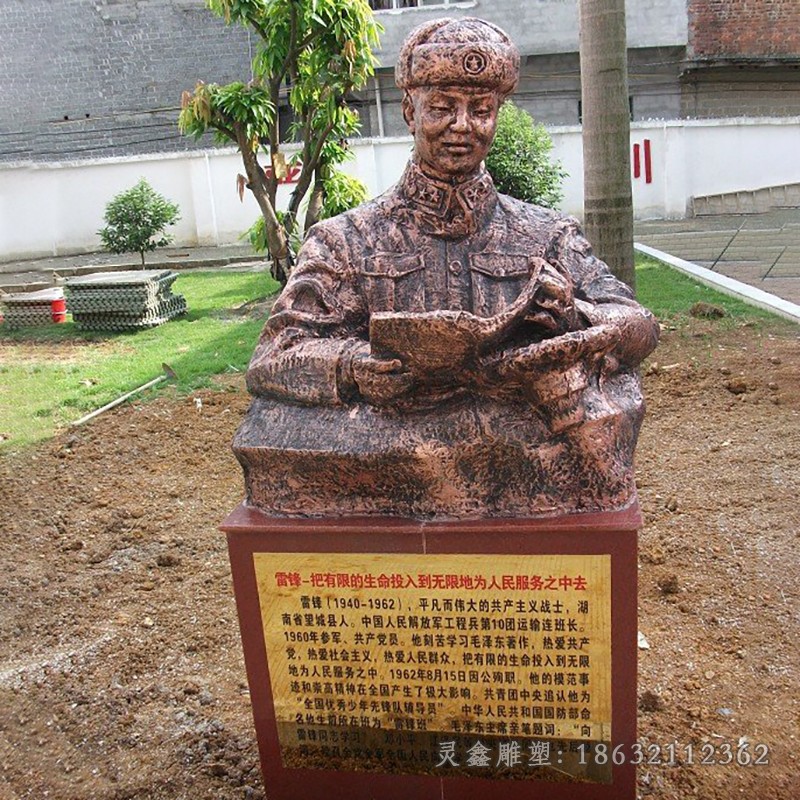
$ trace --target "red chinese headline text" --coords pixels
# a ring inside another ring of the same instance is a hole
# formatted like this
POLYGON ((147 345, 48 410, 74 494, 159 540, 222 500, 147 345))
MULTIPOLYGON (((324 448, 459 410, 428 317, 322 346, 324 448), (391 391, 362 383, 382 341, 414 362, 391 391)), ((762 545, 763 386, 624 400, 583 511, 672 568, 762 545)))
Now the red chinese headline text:
POLYGON ((538 575, 474 575, 421 573, 416 575, 395 573, 391 574, 320 572, 312 572, 305 578, 298 572, 286 572, 280 571, 273 574, 277 587, 294 587, 309 586, 322 589, 341 588, 358 590, 365 589, 433 589, 452 590, 457 589, 472 590, 539 591, 566 591, 571 590, 584 591, 588 589, 587 579, 581 575, 542 576, 538 575))

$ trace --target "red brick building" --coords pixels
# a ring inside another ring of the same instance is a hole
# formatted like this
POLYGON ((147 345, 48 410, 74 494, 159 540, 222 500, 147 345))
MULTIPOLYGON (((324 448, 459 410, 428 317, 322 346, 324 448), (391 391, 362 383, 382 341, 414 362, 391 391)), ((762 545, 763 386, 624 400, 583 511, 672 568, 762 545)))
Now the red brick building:
POLYGON ((681 76, 682 86, 682 115, 689 117, 764 116, 800 116, 800 0, 688 0, 688 32, 687 61, 681 76))

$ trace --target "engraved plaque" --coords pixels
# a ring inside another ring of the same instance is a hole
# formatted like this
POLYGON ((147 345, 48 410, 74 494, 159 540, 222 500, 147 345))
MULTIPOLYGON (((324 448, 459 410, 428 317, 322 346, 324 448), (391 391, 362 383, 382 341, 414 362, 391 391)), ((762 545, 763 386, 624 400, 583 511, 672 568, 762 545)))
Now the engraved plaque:
POLYGON ((592 755, 595 745, 611 743, 611 584, 609 555, 526 555, 520 556, 303 553, 257 553, 253 555, 282 760, 287 767, 426 773, 608 782, 611 768, 598 768, 592 755))

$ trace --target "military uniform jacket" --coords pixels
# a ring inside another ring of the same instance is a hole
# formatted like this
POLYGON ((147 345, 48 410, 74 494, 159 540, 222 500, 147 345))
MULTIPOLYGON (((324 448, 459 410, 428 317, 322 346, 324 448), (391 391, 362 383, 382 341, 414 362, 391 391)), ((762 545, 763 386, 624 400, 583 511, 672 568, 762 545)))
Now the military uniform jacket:
MULTIPOLYGON (((265 327, 246 376, 251 393, 307 404, 337 405, 358 397, 350 368, 351 359, 367 344, 370 314, 382 311, 464 310, 485 318, 496 315, 516 299, 529 279, 531 257, 540 257, 572 276, 576 299, 598 310, 598 321, 621 320, 620 324, 653 326, 652 318, 644 320, 629 288, 611 275, 606 265, 594 256, 575 219, 501 195, 485 170, 468 180, 454 184, 431 179, 412 161, 397 185, 372 202, 312 227, 300 251, 298 262, 265 327)), ((633 365, 643 353, 627 353, 633 365)), ((640 342, 641 335, 628 338, 640 342)))

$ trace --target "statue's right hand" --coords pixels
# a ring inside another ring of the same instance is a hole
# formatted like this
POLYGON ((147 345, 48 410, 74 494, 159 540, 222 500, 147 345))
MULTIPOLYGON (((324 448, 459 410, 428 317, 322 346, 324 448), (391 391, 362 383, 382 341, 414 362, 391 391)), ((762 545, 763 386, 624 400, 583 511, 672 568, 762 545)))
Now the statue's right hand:
POLYGON ((359 354, 353 359, 352 366, 353 377, 361 395, 368 403, 379 406, 384 405, 390 405, 398 400, 409 391, 413 382, 413 376, 407 372, 402 372, 402 362, 398 359, 384 359, 376 358, 368 354, 359 354))

